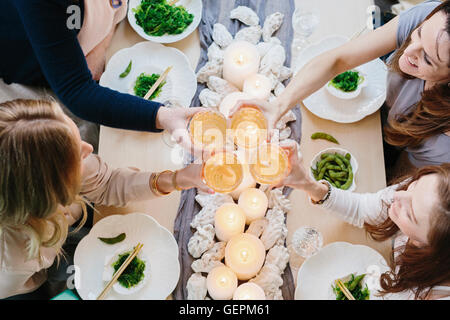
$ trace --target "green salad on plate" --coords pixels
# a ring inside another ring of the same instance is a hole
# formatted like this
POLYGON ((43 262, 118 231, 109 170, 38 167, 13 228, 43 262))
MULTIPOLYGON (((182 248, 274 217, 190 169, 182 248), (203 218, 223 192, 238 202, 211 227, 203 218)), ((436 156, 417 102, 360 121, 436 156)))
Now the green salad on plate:
POLYGON ((162 36, 166 34, 171 35, 181 34, 194 20, 194 15, 189 13, 183 6, 177 6, 168 4, 166 0, 142 0, 141 4, 133 10, 135 16, 137 25, 143 28, 145 33, 151 36, 162 36))
POLYGON ((347 71, 341 74, 340 74, 330 81, 329 85, 331 85, 337 89, 338 89, 345 92, 351 92, 355 91, 358 87, 358 85, 364 81, 364 78, 359 72, 355 71, 347 71))

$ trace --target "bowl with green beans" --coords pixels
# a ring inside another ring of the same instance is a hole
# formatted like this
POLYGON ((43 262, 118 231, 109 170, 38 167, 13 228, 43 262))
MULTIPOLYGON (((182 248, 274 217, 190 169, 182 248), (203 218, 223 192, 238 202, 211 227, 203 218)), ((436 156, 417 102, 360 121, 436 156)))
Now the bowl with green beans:
POLYGON ((356 187, 355 179, 358 168, 358 163, 354 156, 347 150, 340 148, 328 148, 323 150, 314 156, 310 165, 310 176, 317 181, 324 180, 328 181, 332 186, 343 190, 354 191, 356 187))

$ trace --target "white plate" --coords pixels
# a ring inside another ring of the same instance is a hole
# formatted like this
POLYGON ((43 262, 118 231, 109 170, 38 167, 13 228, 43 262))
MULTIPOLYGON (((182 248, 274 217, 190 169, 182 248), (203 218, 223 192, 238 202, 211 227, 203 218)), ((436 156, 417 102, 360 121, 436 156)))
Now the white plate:
MULTIPOLYGON (((367 77, 368 85, 361 93, 358 97, 350 100, 344 100, 333 96, 329 94, 324 86, 303 101, 304 105, 314 114, 319 117, 341 123, 349 123, 356 122, 373 113, 379 109, 385 101, 386 95, 386 89, 387 67, 380 59, 376 59, 358 67, 367 77)), ((297 68, 297 72, 307 63, 312 59, 322 53, 338 47, 348 41, 347 37, 333 35, 325 38, 319 42, 304 49, 298 57, 297 68)))
MULTIPOLYGON (((337 153, 342 155, 343 156, 348 153, 352 156, 351 157, 350 163, 352 167, 353 175, 353 180, 352 184, 348 190, 349 191, 354 191, 356 188, 356 174, 358 170, 358 163, 356 159, 353 154, 346 150, 341 148, 328 148, 321 151, 313 157, 312 161, 311 159, 310 167, 316 169, 316 165, 321 159, 321 155, 325 153, 333 153, 331 154, 337 153)), ((315 179, 310 169, 309 171, 311 179, 315 179)))
POLYGON ((139 26, 136 21, 135 14, 132 9, 136 8, 141 4, 141 0, 129 0, 128 9, 128 20, 133 29, 143 38, 154 42, 163 43, 171 43, 179 41, 185 38, 191 34, 198 26, 201 20, 202 16, 202 0, 180 0, 175 6, 181 5, 185 7, 188 12, 194 15, 194 19, 190 25, 180 34, 174 35, 169 35, 167 34, 159 37, 155 36, 151 36, 145 33, 142 27, 139 26))
POLYGON ((105 264, 105 258, 113 255, 121 248, 132 248, 140 242, 144 244, 141 252, 147 263, 145 267, 150 269, 149 276, 143 288, 132 294, 122 295, 111 289, 105 298, 109 300, 155 300, 166 299, 176 287, 180 274, 180 266, 178 258, 178 246, 172 234, 166 229, 158 224, 156 220, 146 214, 137 213, 124 215, 115 215, 104 218, 97 223, 86 237, 81 240, 76 249, 74 257, 75 269, 75 286, 81 298, 85 300, 96 299, 107 284, 102 278, 105 264), (113 237, 123 232, 126 232, 126 240, 113 245, 104 244, 98 237, 113 237))
POLYGON ((134 87, 136 80, 140 74, 144 72, 148 74, 156 73, 161 74, 170 66, 173 67, 166 79, 166 83, 162 88, 160 95, 153 100, 162 103, 169 100, 178 100, 184 107, 189 107, 197 89, 197 81, 195 73, 191 67, 188 58, 178 49, 164 46, 160 44, 146 41, 134 45, 132 48, 126 48, 119 51, 111 58, 100 80, 100 85, 123 93, 134 94, 134 87), (120 78, 120 74, 125 71, 131 59, 132 67, 130 73, 124 78, 120 78))
POLYGON ((370 300, 378 300, 383 298, 375 294, 379 288, 379 276, 390 269, 382 255, 370 247, 342 242, 334 242, 322 248, 319 252, 308 259, 304 262, 298 272, 297 279, 297 285, 295 293, 295 300, 336 300, 331 286, 336 279, 347 276, 351 273, 361 274, 366 273, 363 285, 366 283, 370 291, 370 300))

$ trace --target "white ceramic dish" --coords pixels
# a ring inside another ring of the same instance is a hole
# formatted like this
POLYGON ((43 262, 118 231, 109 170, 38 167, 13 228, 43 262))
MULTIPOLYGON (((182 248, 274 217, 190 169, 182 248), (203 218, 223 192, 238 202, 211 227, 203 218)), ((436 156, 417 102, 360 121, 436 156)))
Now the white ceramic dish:
POLYGON ((161 93, 153 100, 162 103, 169 100, 178 100, 184 107, 189 107, 197 89, 197 82, 194 70, 191 68, 190 63, 186 56, 178 49, 164 46, 160 44, 146 41, 134 45, 132 48, 126 48, 119 51, 111 58, 100 80, 100 85, 116 90, 122 93, 134 94, 134 87, 136 80, 141 73, 145 73, 150 75, 154 73, 162 74, 169 65, 173 67, 166 79, 166 83, 162 88, 161 93), (132 67, 130 73, 124 78, 120 78, 120 75, 126 68, 132 60, 132 67))
POLYGON ((75 286, 81 298, 85 300, 93 300, 98 296, 107 284, 103 279, 105 267, 105 260, 123 250, 132 248, 140 242, 144 244, 140 254, 146 261, 149 272, 147 279, 141 288, 135 292, 119 293, 114 289, 109 292, 105 299, 110 300, 159 300, 166 299, 175 288, 178 282, 180 274, 180 266, 178 258, 178 246, 172 234, 166 229, 158 224, 156 220, 147 215, 138 213, 123 215, 115 215, 104 218, 96 223, 88 235, 80 241, 76 249, 74 257, 75 269, 75 286), (113 245, 104 244, 98 237, 113 237, 123 232, 126 233, 126 240, 113 245))
MULTIPOLYGON (((321 155, 325 153, 338 153, 344 156, 346 155, 344 154, 350 153, 351 157, 350 163, 352 167, 353 175, 353 180, 352 184, 348 190, 353 192, 356 188, 356 182, 355 182, 358 169, 358 163, 353 154, 346 150, 341 148, 328 148, 321 151, 313 157, 312 161, 311 159, 310 167, 316 169, 316 165, 321 159, 321 155)), ((310 169, 309 168, 309 173, 312 179, 314 179, 314 177, 310 169)))
POLYGON ((367 273, 362 286, 367 285, 370 291, 370 300, 378 300, 383 298, 376 294, 380 288, 379 285, 379 276, 390 269, 383 256, 372 248, 362 245, 355 245, 344 242, 334 242, 324 247, 316 254, 306 260, 302 265, 297 274, 297 285, 295 293, 295 300, 336 300, 331 286, 336 279, 344 277, 352 273, 360 274, 367 273))
POLYGON ((179 41, 185 38, 191 34, 198 26, 201 20, 202 16, 202 0, 181 0, 176 3, 175 6, 181 5, 185 7, 188 12, 194 15, 194 19, 192 23, 180 34, 175 35, 151 36, 145 33, 142 27, 139 26, 136 21, 135 14, 132 10, 136 8, 141 4, 141 0, 129 0, 128 9, 128 20, 133 29, 144 39, 149 40, 153 42, 164 43, 171 43, 179 41))
MULTIPOLYGON (((356 122, 377 111, 382 105, 386 98, 386 85, 387 69, 384 63, 380 59, 376 59, 358 67, 367 77, 368 84, 356 98, 344 100, 329 94, 325 86, 314 93, 303 101, 304 105, 314 114, 319 117, 341 123, 349 123, 356 122)), ((329 36, 303 50, 294 64, 296 67, 296 72, 312 59, 322 53, 337 47, 348 41, 346 37, 334 35, 335 36, 329 36)))
POLYGON ((333 86, 330 80, 328 83, 325 87, 330 94, 338 98, 346 100, 349 99, 353 99, 359 96, 362 91, 364 87, 367 87, 368 83, 367 75, 365 74, 361 71, 357 69, 355 69, 351 71, 357 71, 362 80, 361 81, 358 85, 356 90, 350 92, 346 92, 338 89, 333 86))

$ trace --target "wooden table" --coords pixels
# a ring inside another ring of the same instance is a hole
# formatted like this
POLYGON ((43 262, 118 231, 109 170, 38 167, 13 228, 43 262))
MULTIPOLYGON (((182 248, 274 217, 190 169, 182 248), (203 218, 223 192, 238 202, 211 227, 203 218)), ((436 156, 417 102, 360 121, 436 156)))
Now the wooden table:
MULTIPOLYGON (((360 167, 356 178, 357 188, 356 192, 374 192, 386 186, 384 165, 380 116, 377 112, 356 123, 348 124, 341 124, 319 118, 303 107, 302 112, 302 136, 301 149, 305 164, 309 164, 314 154, 331 145, 324 141, 313 141, 308 137, 315 131, 325 131, 337 137, 342 147, 350 151, 358 160, 360 167)), ((101 127, 100 136, 99 155, 113 167, 133 166, 148 171, 161 171, 167 169, 178 169, 181 165, 174 164, 170 159, 171 149, 164 144, 161 133, 142 133, 101 127)), ((287 240, 288 248, 294 231, 301 226, 314 226, 323 233, 324 245, 332 242, 341 241, 367 245, 379 251, 388 260, 391 251, 389 242, 375 242, 368 238, 364 230, 356 228, 341 221, 331 214, 325 212, 319 207, 311 205, 303 192, 293 191, 290 197, 294 208, 288 215, 287 223, 289 232, 287 240)), ((320 16, 321 23, 310 39, 312 43, 327 35, 336 34, 350 37, 366 24, 366 10, 369 5, 373 4, 373 0, 341 0, 337 6, 335 0, 296 0, 296 5, 306 8, 315 8, 320 16)), ((181 193, 175 192, 169 196, 154 200, 131 204, 125 208, 98 207, 102 216, 96 215, 95 221, 106 215, 135 212, 144 212, 152 216, 162 225, 172 231, 181 193)), ((127 21, 123 21, 118 28, 108 53, 108 59, 117 51, 143 41, 131 28, 127 21)), ((196 67, 200 52, 198 32, 181 41, 170 45, 179 49, 187 55, 193 69, 196 67)), ((291 254, 291 267, 296 281, 297 271, 303 261, 298 255, 291 254)), ((296 52, 293 52, 293 66, 295 67, 296 52)))

